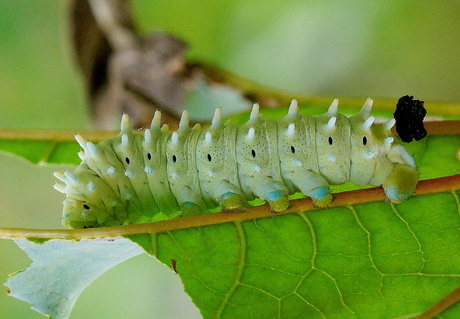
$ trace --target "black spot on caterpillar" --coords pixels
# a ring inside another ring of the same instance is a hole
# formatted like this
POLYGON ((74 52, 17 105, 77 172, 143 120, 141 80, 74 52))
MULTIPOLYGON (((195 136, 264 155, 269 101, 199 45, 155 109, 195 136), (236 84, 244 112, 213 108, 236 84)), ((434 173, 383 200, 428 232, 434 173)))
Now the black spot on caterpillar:
POLYGON ((259 198, 268 202, 274 212, 284 211, 289 205, 288 195, 298 192, 311 197, 316 207, 325 207, 333 200, 328 185, 341 184, 350 181, 359 185, 382 185, 390 202, 398 203, 409 197, 413 192, 419 178, 413 159, 402 146, 397 143, 390 130, 394 123, 394 118, 382 125, 376 125, 371 114, 372 100, 368 98, 359 113, 349 117, 337 113, 338 100, 334 100, 326 113, 315 117, 298 114, 297 101, 293 101, 286 116, 278 121, 259 118, 259 104, 254 105, 248 122, 240 126, 221 124, 221 110, 217 108, 210 127, 204 130, 198 125, 190 130, 188 113, 184 112, 177 131, 169 132, 167 126, 160 127, 161 112, 156 112, 150 129, 145 130, 144 135, 130 131, 128 114, 123 115, 120 135, 93 145, 78 134, 76 138, 83 150, 79 155, 82 161, 74 172, 54 173, 63 184, 57 182, 54 188, 66 194, 63 211, 63 225, 74 228, 83 228, 120 225, 148 222, 170 218, 180 210, 185 215, 203 213, 209 208, 220 206, 227 210, 238 210, 245 206, 248 200, 259 198))
POLYGON ((417 141, 422 139, 427 135, 427 131, 424 127, 423 120, 426 114, 426 110, 424 107, 424 102, 419 100, 414 100, 414 97, 406 95, 399 99, 394 113, 394 117, 396 121, 396 130, 402 141, 407 142, 411 142, 413 138, 417 141))

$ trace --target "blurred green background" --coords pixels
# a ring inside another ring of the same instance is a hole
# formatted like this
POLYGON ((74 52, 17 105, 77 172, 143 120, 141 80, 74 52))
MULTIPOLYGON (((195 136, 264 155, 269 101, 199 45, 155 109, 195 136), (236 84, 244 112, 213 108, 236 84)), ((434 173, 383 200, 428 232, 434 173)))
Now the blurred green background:
MULTIPOLYGON (((408 93, 421 100, 460 101, 460 1, 454 1, 320 1, 244 1, 240 0, 156 1, 139 0, 133 2, 140 29, 144 32, 164 30, 190 43, 189 58, 217 65, 246 78, 274 88, 310 95, 344 96, 397 98, 408 93)), ((0 127, 13 128, 70 129, 86 129, 91 127, 80 76, 74 64, 69 35, 67 2, 55 0, 43 1, 4 1, 0 2, 0 127)), ((108 272, 87 289, 77 303, 72 318, 198 318, 199 314, 183 291, 180 281, 164 266, 144 255, 128 261, 108 272)), ((53 190, 54 179, 51 174, 58 167, 40 167, 0 153, 0 227, 59 228, 63 195, 53 190)), ((0 281, 4 281, 7 275, 28 266, 28 258, 11 241, 0 241, 0 281)), ((0 293, 0 318, 43 318, 29 309, 29 305, 0 293)))

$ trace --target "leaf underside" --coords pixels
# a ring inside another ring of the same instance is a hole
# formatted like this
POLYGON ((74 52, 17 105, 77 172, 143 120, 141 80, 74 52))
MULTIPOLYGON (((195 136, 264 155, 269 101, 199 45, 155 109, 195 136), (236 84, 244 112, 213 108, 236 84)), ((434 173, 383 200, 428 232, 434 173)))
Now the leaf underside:
MULTIPOLYGON (((460 285, 460 191, 416 196, 402 204, 392 205, 381 202, 368 203, 261 218, 159 233, 127 236, 179 275, 188 293, 205 318, 414 318, 460 285)), ((49 241, 41 245, 18 240, 19 245, 34 261, 29 268, 11 277, 5 284, 11 288, 11 295, 31 303, 34 309, 55 318, 67 318, 78 296, 84 288, 104 272, 120 262, 142 253, 141 249, 122 239, 111 241, 98 240, 75 242, 49 241)), ((456 304, 443 313, 442 318, 459 318, 460 305, 456 304)))
POLYGON ((24 240, 15 240, 16 244, 27 253, 34 262, 25 270, 17 273, 8 279, 5 285, 10 288, 10 295, 33 304, 32 308, 41 313, 49 315, 55 319, 61 319, 68 318, 75 303, 81 292, 97 278, 112 267, 143 252, 140 247, 125 239, 101 240, 75 242, 55 241, 49 241, 40 245, 24 240))
MULTIPOLYGON (((391 205, 383 203, 370 203, 319 211, 286 215, 169 232, 156 235, 132 238, 146 249, 154 252, 159 260, 170 267, 180 275, 186 290, 205 318, 296 318, 395 318, 403 316, 415 317, 451 291, 460 285, 460 238, 459 191, 438 194, 418 196, 400 205, 391 205), (443 203, 443 209, 439 210, 436 204, 443 203)), ((460 314, 460 305, 456 305, 443 314, 443 318, 458 318, 460 314)))

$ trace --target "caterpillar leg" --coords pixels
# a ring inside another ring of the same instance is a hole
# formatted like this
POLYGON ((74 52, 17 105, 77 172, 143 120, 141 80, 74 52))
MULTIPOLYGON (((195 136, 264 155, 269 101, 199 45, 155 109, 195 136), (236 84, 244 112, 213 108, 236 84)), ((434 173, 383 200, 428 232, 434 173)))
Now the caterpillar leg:
POLYGON ((186 202, 184 202, 181 206, 182 215, 185 216, 189 216, 196 215, 202 213, 203 213, 204 210, 198 205, 192 202, 188 201, 186 202))
POLYGON ((182 188, 180 192, 176 194, 174 194, 184 216, 190 216, 202 213, 207 211, 203 204, 201 199, 197 197, 196 190, 195 192, 190 189, 191 188, 187 186, 182 188))
POLYGON ((331 194, 329 188, 329 184, 325 178, 318 174, 312 171, 299 168, 295 170, 288 174, 282 174, 286 176, 304 195, 311 197, 313 202, 314 206, 321 208, 327 207, 331 203, 333 198, 331 194))
POLYGON ((220 206, 222 206, 224 210, 228 210, 232 211, 233 210, 237 210, 245 207, 245 199, 242 198, 239 194, 231 192, 228 192, 223 194, 223 195, 219 197, 219 202, 220 206))
POLYGON ((311 196, 314 206, 320 208, 326 208, 332 202, 333 198, 333 197, 328 187, 319 187, 315 189, 314 189, 311 196))
POLYGON ((273 211, 277 212, 281 212, 285 210, 289 207, 289 201, 288 196, 281 191, 272 191, 266 195, 266 200, 269 204, 273 211))
POLYGON ((416 169, 410 166, 405 164, 395 163, 393 169, 385 181, 382 185, 384 189, 386 195, 389 200, 393 203, 400 203, 412 195, 415 190, 416 185, 419 179, 419 174, 416 169))
POLYGON ((217 186, 214 190, 214 197, 221 207, 222 206, 225 210, 236 210, 245 207, 245 204, 247 201, 245 197, 242 193, 236 186, 225 180, 222 180, 217 186))
POLYGON ((258 176, 257 182, 253 185, 253 193, 259 198, 268 202, 272 210, 276 212, 281 212, 285 210, 289 207, 288 190, 283 184, 276 181, 273 178, 265 176, 258 176))

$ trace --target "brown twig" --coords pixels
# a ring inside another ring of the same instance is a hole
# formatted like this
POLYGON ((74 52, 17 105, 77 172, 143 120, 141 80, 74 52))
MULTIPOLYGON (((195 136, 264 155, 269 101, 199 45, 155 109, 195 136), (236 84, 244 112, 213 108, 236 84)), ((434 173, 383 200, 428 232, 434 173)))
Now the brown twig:
POLYGON ((431 319, 435 317, 456 303, 460 301, 460 287, 458 287, 458 288, 454 290, 438 302, 436 303, 427 310, 420 315, 417 319, 431 319))

